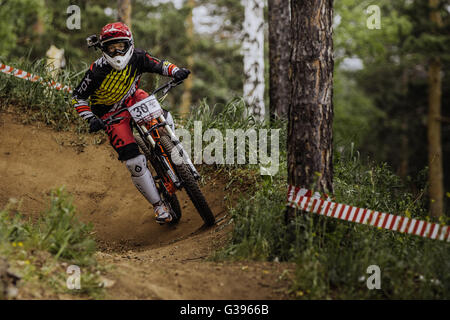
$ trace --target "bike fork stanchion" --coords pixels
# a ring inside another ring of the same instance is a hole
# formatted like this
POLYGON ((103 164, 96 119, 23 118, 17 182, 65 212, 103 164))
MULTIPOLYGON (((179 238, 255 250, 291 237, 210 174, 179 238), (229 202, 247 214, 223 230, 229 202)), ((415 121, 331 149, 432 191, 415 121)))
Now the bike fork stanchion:
MULTIPOLYGON (((165 129, 169 134, 177 150, 180 152, 185 163, 187 163, 189 167, 192 172, 194 177, 196 180, 200 179, 200 175, 193 164, 192 163, 187 153, 184 149, 181 143, 176 136, 168 124, 164 126, 165 129)), ((164 115, 161 115, 160 118, 162 122, 166 122, 167 123, 164 115)))

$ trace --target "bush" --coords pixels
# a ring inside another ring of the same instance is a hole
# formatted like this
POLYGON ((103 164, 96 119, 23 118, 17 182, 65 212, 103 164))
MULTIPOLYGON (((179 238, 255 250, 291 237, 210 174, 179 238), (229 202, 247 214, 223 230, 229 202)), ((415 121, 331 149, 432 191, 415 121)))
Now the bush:
MULTIPOLYGON (((284 222, 284 215, 287 190, 284 177, 280 174, 269 183, 264 181, 258 185, 250 199, 246 196, 241 199, 231 213, 234 224, 234 229, 228 247, 218 252, 214 258, 295 261, 297 265, 295 279, 292 286, 292 292, 297 298, 346 299, 378 298, 385 299, 450 299, 450 244, 442 242, 351 223, 340 221, 317 215, 301 214, 287 226, 284 222), (367 268, 372 265, 378 265, 381 270, 381 290, 369 290, 366 285, 368 276, 367 268)), ((413 197, 399 178, 392 173, 387 165, 364 165, 357 157, 341 155, 336 157, 335 170, 335 183, 336 201, 361 207, 397 214, 404 214, 423 218, 426 214, 426 205, 422 199, 413 197)))
POLYGON ((95 242, 90 233, 92 229, 92 225, 87 225, 79 221, 76 217, 76 211, 69 194, 62 188, 52 190, 50 208, 41 214, 36 222, 32 222, 31 219, 25 220, 23 216, 17 212, 12 215, 8 207, 0 212, 0 240, 4 243, 24 243, 26 247, 50 252, 57 259, 61 258, 81 266, 95 263, 93 256, 96 250, 95 242))
POLYGON ((71 197, 61 188, 52 191, 51 202, 51 206, 40 218, 34 226, 38 231, 38 244, 41 249, 46 250, 55 255, 56 258, 67 259, 79 265, 88 265, 92 263, 93 258, 96 248, 95 242, 90 235, 92 228, 91 224, 87 225, 77 220, 75 208, 72 203, 71 197))
MULTIPOLYGON (((99 286, 99 269, 104 268, 97 264, 95 257, 96 245, 91 233, 92 226, 79 222, 70 196, 62 187, 51 192, 51 203, 49 209, 42 213, 35 223, 30 218, 26 219, 14 208, 14 203, 10 203, 6 208, 0 211, 0 255, 7 259, 26 284, 30 284, 31 288, 42 287, 51 287, 58 292, 69 292, 73 294, 86 294, 91 297, 97 298, 102 296, 102 290, 99 286), (81 277, 81 290, 68 290, 66 284, 67 275, 66 268, 71 263, 84 268, 81 277)), ((31 289, 33 293, 37 289, 31 289)))
MULTIPOLYGON (((14 111, 27 115, 22 117, 22 121, 26 122, 36 120, 42 121, 57 130, 67 130, 72 124, 76 124, 81 132, 86 130, 86 125, 76 113, 76 111, 69 105, 71 94, 51 88, 41 83, 29 81, 12 76, 0 73, 0 106, 4 109, 14 105, 14 111)), ((22 61, 12 64, 13 68, 21 69, 31 73, 42 77, 46 82, 54 80, 62 84, 69 85, 73 90, 85 72, 76 73, 68 69, 62 70, 55 80, 48 72, 45 66, 45 59, 41 59, 33 62, 22 61)))

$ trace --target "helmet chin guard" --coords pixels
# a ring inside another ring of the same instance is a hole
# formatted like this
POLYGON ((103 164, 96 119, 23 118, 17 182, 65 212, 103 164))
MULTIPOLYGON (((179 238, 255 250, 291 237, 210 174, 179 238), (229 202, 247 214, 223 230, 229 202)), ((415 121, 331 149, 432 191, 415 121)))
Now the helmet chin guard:
POLYGON ((130 60, 132 55, 134 51, 134 45, 132 44, 124 55, 117 55, 113 57, 109 56, 106 52, 103 51, 103 55, 104 57, 111 66, 115 69, 120 71, 120 70, 124 69, 130 60))
POLYGON ((134 51, 134 46, 132 34, 128 26, 121 22, 117 22, 115 23, 111 23, 104 26, 100 35, 100 43, 103 55, 106 60, 114 69, 119 70, 124 69, 130 60, 132 55, 134 51), (118 55, 110 56, 107 51, 107 46, 110 44, 122 41, 126 43, 126 48, 124 54, 118 55))

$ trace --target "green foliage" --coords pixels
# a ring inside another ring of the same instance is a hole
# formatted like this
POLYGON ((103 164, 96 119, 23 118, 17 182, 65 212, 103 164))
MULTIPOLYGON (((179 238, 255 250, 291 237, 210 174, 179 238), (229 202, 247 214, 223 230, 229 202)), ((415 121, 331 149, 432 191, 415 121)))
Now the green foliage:
POLYGON ((335 71, 334 86, 334 93, 333 100, 335 115, 333 126, 334 146, 344 145, 353 142, 356 146, 360 146, 366 141, 370 141, 376 139, 371 128, 374 122, 385 120, 386 116, 383 111, 377 108, 374 103, 363 91, 353 78, 344 71, 339 69, 335 71))
POLYGON ((399 53, 397 45, 400 37, 405 36, 411 32, 412 28, 412 24, 408 17, 400 13, 398 8, 392 1, 386 0, 369 1, 343 0, 335 2, 335 7, 336 15, 340 17, 340 23, 336 26, 336 30, 334 38, 334 46, 338 49, 337 62, 337 67, 344 57, 360 57, 365 63, 369 64, 390 61, 390 56, 394 53, 399 53), (381 11, 381 29, 367 29, 367 20, 370 16, 366 11, 370 5, 376 5, 380 7, 381 11))
POLYGON ((375 209, 384 212, 406 215, 424 218, 427 217, 426 203, 421 197, 425 190, 419 190, 420 196, 414 197, 408 190, 407 186, 398 176, 394 174, 389 166, 385 163, 377 164, 371 161, 367 166, 360 160, 358 154, 355 155, 353 149, 345 150, 344 147, 340 153, 335 153, 337 164, 334 168, 335 169, 334 186, 334 192, 337 202, 348 203, 354 206, 375 209))
POLYGON ((10 203, 7 207, 0 211, 0 255, 5 256, 14 269, 19 273, 25 282, 34 285, 43 282, 58 292, 68 292, 78 294, 87 294, 92 297, 101 297, 101 290, 97 271, 99 267, 94 256, 96 249, 95 242, 91 235, 92 226, 84 224, 77 219, 75 210, 70 195, 62 188, 52 190, 50 207, 35 221, 27 219, 18 212, 14 203, 10 203), (66 284, 67 274, 60 261, 66 265, 73 264, 84 268, 81 277, 81 290, 67 290, 66 284))
MULTIPOLYGON (((269 155, 276 146, 272 146, 272 129, 278 130, 280 145, 278 146, 281 159, 285 158, 286 151, 284 142, 287 138, 287 122, 283 120, 272 121, 272 123, 255 121, 254 117, 246 112, 246 106, 243 98, 236 98, 229 101, 225 104, 217 104, 210 106, 205 100, 190 114, 189 118, 184 119, 184 123, 181 122, 184 128, 190 130, 191 134, 194 134, 194 128, 196 120, 201 122, 202 136, 207 130, 211 129, 218 130, 225 140, 227 136, 227 131, 241 130, 242 134, 249 132, 255 133, 259 143, 261 142, 258 130, 263 129, 267 130, 267 147, 269 155)), ((231 181, 247 180, 250 185, 252 180, 258 180, 261 168, 259 164, 249 164, 250 144, 247 138, 242 141, 245 145, 245 164, 238 164, 237 156, 237 152, 234 152, 234 160, 233 164, 214 164, 214 167, 228 173, 230 177, 231 181)), ((209 145, 212 141, 202 141, 203 145, 203 149, 209 145)), ((283 169, 284 163, 280 163, 279 171, 283 169)), ((223 146, 225 148, 227 143, 225 142, 223 146)), ((233 132, 239 134, 235 131, 233 132)))
POLYGON ((19 45, 27 46, 31 42, 31 37, 34 33, 32 30, 32 23, 38 18, 44 19, 45 11, 45 5, 43 0, 17 0, 13 1, 9 0, 2 0, 0 3, 0 57, 4 57, 6 56, 19 45), (21 38, 20 35, 28 33, 28 37, 21 38))
POLYGON ((41 249, 46 250, 55 255, 56 258, 61 258, 70 260, 81 266, 93 263, 93 255, 95 252, 95 241, 91 238, 90 233, 92 229, 92 225, 87 225, 77 220, 75 208, 72 203, 72 200, 66 192, 62 189, 58 189, 52 192, 51 206, 40 218, 36 225, 39 231, 37 240, 38 245, 41 249))
POLYGON ((229 100, 225 105, 217 104, 211 107, 206 101, 206 99, 192 112, 185 125, 188 128, 193 129, 194 121, 201 121, 203 130, 215 128, 221 130, 224 134, 226 129, 241 129, 246 130, 250 128, 256 129, 261 128, 264 124, 255 121, 252 115, 246 115, 246 106, 244 100, 240 98, 229 100))
MULTIPOLYGON (((430 18, 429 1, 364 1, 344 0, 335 2, 336 21, 340 22, 335 26, 334 43, 336 55, 335 84, 335 95, 336 117, 334 122, 337 146, 353 142, 364 157, 369 157, 379 162, 387 162, 398 172, 403 174, 402 179, 413 181, 408 175, 414 177, 427 165, 427 142, 426 138, 428 84, 427 73, 429 59, 433 57, 441 57, 443 74, 442 87, 442 117, 449 117, 447 93, 450 85, 448 74, 450 63, 450 14, 447 1, 440 1, 438 12, 442 19, 442 27, 432 24, 430 18), (381 10, 381 29, 368 29, 366 23, 369 16, 365 11, 370 5, 378 5, 381 10), (342 71, 342 61, 346 58, 359 58, 363 66, 362 70, 342 71)), ((450 167, 448 157, 450 150, 449 140, 444 133, 450 130, 450 126, 445 120, 442 124, 443 139, 442 143, 444 170, 447 174, 450 167)), ((444 175, 446 189, 450 186, 449 174, 444 175)), ((421 188, 415 184, 413 188, 421 188)))
POLYGON ((70 197, 62 188, 52 191, 50 208, 42 214, 36 222, 28 221, 24 221, 23 217, 18 213, 12 216, 7 208, 1 212, 0 235, 2 242, 23 242, 27 246, 40 250, 47 251, 54 255, 56 259, 60 258, 69 261, 81 266, 95 263, 93 256, 95 252, 95 241, 91 238, 90 234, 92 226, 79 222, 76 217, 76 212, 70 197))
MULTIPOLYGON (((77 115, 75 110, 69 106, 69 102, 70 94, 64 91, 59 91, 51 88, 42 83, 27 81, 13 76, 0 73, 0 107, 5 109, 12 106, 16 112, 22 113, 21 120, 25 123, 29 121, 40 120, 58 130, 67 130, 71 125, 76 124, 78 131, 85 131, 86 125, 82 119, 77 115)), ((82 74, 73 72, 69 69, 61 72, 57 78, 53 79, 46 69, 44 60, 39 60, 34 63, 24 61, 20 61, 11 64, 12 67, 25 70, 35 75, 40 75, 47 82, 54 80, 74 88, 75 83, 79 80, 82 74)))
MULTIPOLYGON (((449 244, 436 241, 331 219, 326 217, 299 213, 298 217, 287 226, 284 222, 286 195, 285 177, 283 172, 270 181, 261 179, 252 191, 242 196, 237 205, 231 212, 234 228, 229 245, 215 255, 215 259, 245 259, 295 261, 297 266, 291 290, 293 297, 305 299, 444 299, 450 298, 449 253, 449 244), (366 283, 368 277, 367 268, 371 265, 378 265, 381 270, 381 290, 368 290, 366 283)), ((335 182, 336 202, 397 214, 422 218, 426 213, 424 202, 420 197, 413 197, 399 178, 384 164, 379 165, 375 164, 365 165, 350 151, 343 150, 335 159, 335 182)))

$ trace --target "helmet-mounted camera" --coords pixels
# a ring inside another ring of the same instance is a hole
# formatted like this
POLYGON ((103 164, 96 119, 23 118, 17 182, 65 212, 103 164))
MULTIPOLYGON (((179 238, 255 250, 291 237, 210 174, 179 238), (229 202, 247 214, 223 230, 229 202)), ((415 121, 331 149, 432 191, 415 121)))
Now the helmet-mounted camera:
POLYGON ((95 34, 86 38, 87 43, 88 47, 89 48, 94 47, 96 49, 100 49, 101 47, 99 40, 96 34, 95 34))

